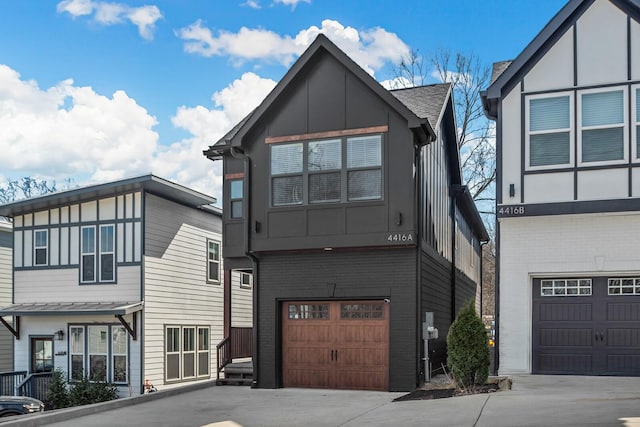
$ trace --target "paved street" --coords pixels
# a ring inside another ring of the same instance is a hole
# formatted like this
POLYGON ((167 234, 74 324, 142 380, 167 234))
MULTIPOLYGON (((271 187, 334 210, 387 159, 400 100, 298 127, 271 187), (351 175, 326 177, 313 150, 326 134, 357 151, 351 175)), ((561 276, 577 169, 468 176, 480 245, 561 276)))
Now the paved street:
POLYGON ((7 423, 0 423, 1 427, 38 425, 74 427, 79 426, 103 427, 120 426, 200 426, 231 421, 243 427, 270 426, 302 426, 306 427, 325 426, 470 426, 485 427, 508 426, 611 426, 640 427, 640 378, 549 376, 515 376, 513 380, 513 390, 496 393, 425 401, 392 402, 400 393, 295 389, 266 390, 232 386, 207 388, 166 396, 161 392, 149 399, 151 395, 121 400, 119 408, 82 416, 83 412, 99 410, 100 407, 64 410, 59 414, 73 419, 54 419, 55 412, 7 423))

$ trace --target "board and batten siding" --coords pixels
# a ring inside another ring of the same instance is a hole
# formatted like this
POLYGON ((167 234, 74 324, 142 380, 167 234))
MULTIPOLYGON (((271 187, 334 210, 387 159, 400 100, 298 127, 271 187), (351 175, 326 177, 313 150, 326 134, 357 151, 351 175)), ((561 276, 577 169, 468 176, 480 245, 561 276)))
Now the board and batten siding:
MULTIPOLYGON (((9 306, 12 301, 12 229, 10 223, 5 223, 0 220, 0 307, 9 306)), ((4 326, 0 325, 0 372, 13 371, 13 336, 4 326)), ((7 317, 5 321, 12 323, 12 317, 7 317)))
MULTIPOLYGON (((223 282, 213 283, 207 281, 207 241, 210 239, 221 243, 221 219, 219 215, 181 205, 150 194, 145 194, 145 214, 144 299, 145 303, 144 318, 144 342, 145 348, 144 377, 157 387, 162 387, 165 382, 165 326, 210 326, 210 361, 209 372, 214 377, 216 366, 215 345, 223 339, 223 282)), ((222 278, 222 265, 220 265, 220 278, 222 278)))

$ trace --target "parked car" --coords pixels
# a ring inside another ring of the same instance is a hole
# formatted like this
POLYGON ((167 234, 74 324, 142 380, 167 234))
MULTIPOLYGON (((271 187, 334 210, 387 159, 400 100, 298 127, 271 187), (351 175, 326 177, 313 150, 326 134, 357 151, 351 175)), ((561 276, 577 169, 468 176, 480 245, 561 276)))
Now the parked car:
POLYGON ((43 402, 34 398, 23 396, 0 396, 0 417, 5 417, 9 416, 27 414, 44 411, 45 406, 43 402))

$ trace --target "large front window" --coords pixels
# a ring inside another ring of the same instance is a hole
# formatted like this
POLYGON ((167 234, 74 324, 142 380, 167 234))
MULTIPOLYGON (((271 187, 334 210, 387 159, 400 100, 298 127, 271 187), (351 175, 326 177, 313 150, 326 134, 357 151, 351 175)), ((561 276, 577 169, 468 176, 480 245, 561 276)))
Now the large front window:
POLYGON ((273 207, 293 205, 355 201, 378 200, 382 198, 382 135, 372 135, 271 145, 271 202, 273 207))
POLYGON ((207 326, 167 326, 165 330, 165 380, 168 382, 175 382, 210 376, 210 328, 207 326))
POLYGON ((84 376, 92 380, 106 380, 120 384, 125 384, 129 382, 128 363, 128 333, 122 325, 72 325, 69 329, 70 379, 77 380, 84 376))

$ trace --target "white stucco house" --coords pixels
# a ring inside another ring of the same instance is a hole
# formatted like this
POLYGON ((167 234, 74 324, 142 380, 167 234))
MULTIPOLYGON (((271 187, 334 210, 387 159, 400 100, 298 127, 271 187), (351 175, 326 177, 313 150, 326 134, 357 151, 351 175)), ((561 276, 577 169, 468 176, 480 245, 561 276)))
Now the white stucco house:
MULTIPOLYGON (((215 378, 217 366, 216 344, 225 336, 224 283, 221 261, 221 211, 213 206, 214 198, 152 175, 147 175, 41 196, 0 206, 0 215, 11 219, 13 227, 13 298, 0 307, 0 315, 12 321, 3 326, 14 335, 13 370, 31 373, 46 372, 58 368, 64 370, 70 380, 80 375, 99 376, 117 384, 121 397, 142 393, 146 379, 158 389, 215 378)), ((236 295, 235 323, 251 327, 251 288, 241 284, 241 274, 230 274, 228 285, 236 295)))
POLYGON ((570 0, 514 60, 495 64, 492 83, 482 95, 486 115, 497 122, 497 136, 498 296, 498 365, 500 374, 527 373, 605 375, 640 375, 640 2, 636 0, 570 0))

